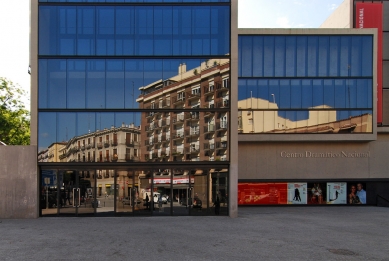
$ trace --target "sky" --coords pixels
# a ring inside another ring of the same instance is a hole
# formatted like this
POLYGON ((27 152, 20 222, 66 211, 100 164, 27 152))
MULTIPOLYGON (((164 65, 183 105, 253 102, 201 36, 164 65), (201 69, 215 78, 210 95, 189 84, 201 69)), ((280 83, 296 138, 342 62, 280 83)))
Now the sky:
MULTIPOLYGON (((318 28, 326 19, 344 0, 239 0, 238 15, 239 18, 238 23, 238 28, 318 28)), ((29 61, 29 0, 0 0, 0 77, 4 77, 21 87, 29 93, 30 88, 30 77, 28 73, 29 61)), ((29 108, 29 101, 25 100, 26 107, 29 108)))

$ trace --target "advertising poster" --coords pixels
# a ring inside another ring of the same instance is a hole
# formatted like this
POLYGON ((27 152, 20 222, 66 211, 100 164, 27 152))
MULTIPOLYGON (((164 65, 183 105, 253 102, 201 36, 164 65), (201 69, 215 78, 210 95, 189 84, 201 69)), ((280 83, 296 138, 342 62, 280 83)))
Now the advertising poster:
POLYGON ((288 183, 288 204, 307 204, 307 183, 288 183))
POLYGON ((347 184, 344 182, 340 182, 336 183, 327 183, 327 204, 347 204, 347 184))
POLYGON ((272 205, 287 204, 287 183, 238 183, 238 205, 272 205))
POLYGON ((357 205, 366 204, 367 196, 366 187, 366 183, 364 182, 350 182, 352 183, 348 183, 347 202, 349 204, 353 205, 357 205))
POLYGON ((323 182, 322 183, 318 182, 319 183, 308 183, 307 187, 307 204, 326 204, 327 202, 327 193, 326 195, 327 189, 327 184, 323 182))

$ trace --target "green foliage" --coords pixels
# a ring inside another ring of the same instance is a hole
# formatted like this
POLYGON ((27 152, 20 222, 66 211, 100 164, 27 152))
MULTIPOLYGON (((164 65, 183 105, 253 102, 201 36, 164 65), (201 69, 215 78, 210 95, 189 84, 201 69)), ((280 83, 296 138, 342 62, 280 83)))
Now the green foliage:
POLYGON ((8 145, 29 145, 30 141, 30 116, 29 112, 25 107, 20 98, 25 97, 26 93, 20 87, 15 85, 10 81, 5 78, 0 77, 0 141, 2 141, 8 145))

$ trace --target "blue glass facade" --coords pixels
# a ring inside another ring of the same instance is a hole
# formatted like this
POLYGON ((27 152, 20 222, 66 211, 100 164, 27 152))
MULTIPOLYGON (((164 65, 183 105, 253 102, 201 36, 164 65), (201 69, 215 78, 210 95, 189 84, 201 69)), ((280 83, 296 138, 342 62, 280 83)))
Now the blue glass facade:
POLYGON ((41 168, 50 170, 41 172, 41 190, 47 191, 41 197, 41 215, 86 215, 99 213, 94 199, 104 200, 105 212, 136 215, 228 215, 229 137, 229 87, 231 4, 229 0, 186 0, 58 1, 39 1, 38 8, 38 164, 41 168), (212 212, 211 206, 216 199, 225 204, 212 212), (47 187, 46 176, 58 182, 47 187), (67 201, 61 196, 73 194, 73 202, 67 201), (41 156, 49 150, 50 157, 41 156), (56 163, 47 167, 46 162, 56 163), (68 202, 74 208, 66 208, 68 202))
POLYGON ((68 56, 81 55, 88 56, 162 56, 225 55, 229 53, 230 40, 229 28, 225 28, 229 23, 229 6, 186 6, 41 6, 39 10, 40 14, 39 25, 39 55, 68 56))
POLYGON ((256 111, 254 117, 246 119, 241 111, 241 128, 244 133, 254 132, 259 133, 273 132, 278 133, 285 133, 286 126, 289 132, 299 133, 304 128, 309 128, 313 126, 328 127, 338 123, 342 125, 350 124, 354 126, 366 125, 370 126, 362 129, 355 128, 351 133, 360 132, 367 133, 372 131, 371 116, 373 112, 373 36, 337 35, 329 36, 325 35, 273 36, 266 35, 247 36, 241 35, 239 39, 239 70, 238 107, 242 110, 256 111), (250 127, 245 127, 245 121, 250 121, 249 125, 253 125, 255 120, 263 123, 254 130, 250 127), (266 127, 265 121, 271 121, 276 125, 266 127), (348 124, 345 119, 352 119, 348 124), (370 119, 365 122, 364 116, 370 119))

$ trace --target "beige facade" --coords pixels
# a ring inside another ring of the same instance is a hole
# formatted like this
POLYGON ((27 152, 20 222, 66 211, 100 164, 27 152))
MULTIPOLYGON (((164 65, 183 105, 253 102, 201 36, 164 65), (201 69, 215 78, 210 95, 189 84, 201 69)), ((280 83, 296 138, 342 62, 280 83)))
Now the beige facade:
POLYGON ((389 134, 387 132, 378 134, 378 141, 368 142, 309 142, 269 143, 239 142, 239 180, 262 180, 279 181, 286 180, 290 181, 303 180, 337 180, 341 179, 345 180, 372 179, 388 179, 389 175, 387 171, 389 167, 387 159, 389 156, 388 145, 389 147, 389 134))

